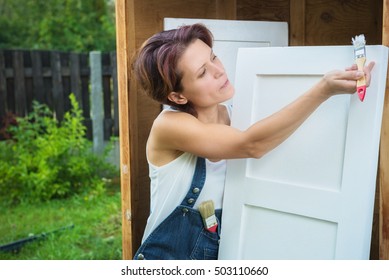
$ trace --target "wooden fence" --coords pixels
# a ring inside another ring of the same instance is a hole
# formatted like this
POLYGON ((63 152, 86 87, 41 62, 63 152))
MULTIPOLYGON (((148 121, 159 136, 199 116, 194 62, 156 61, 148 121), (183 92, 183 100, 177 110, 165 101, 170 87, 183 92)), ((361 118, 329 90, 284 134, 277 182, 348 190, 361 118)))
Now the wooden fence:
POLYGON ((9 113, 22 117, 29 113, 32 109, 33 100, 47 104, 60 122, 64 118, 64 113, 70 109, 69 93, 74 93, 84 115, 88 139, 93 139, 93 130, 91 109, 93 102, 91 88, 102 89, 102 99, 104 115, 102 124, 104 133, 104 139, 108 140, 111 136, 118 136, 119 131, 117 93, 116 56, 116 52, 106 53, 93 52, 89 54, 85 53, 60 52, 56 51, 20 50, 0 50, 0 130, 4 124, 6 117, 9 113), (102 79, 93 79, 95 83, 101 83, 97 88, 90 84, 94 69, 90 67, 90 62, 96 54, 101 65, 94 63, 94 68, 98 68, 102 79))

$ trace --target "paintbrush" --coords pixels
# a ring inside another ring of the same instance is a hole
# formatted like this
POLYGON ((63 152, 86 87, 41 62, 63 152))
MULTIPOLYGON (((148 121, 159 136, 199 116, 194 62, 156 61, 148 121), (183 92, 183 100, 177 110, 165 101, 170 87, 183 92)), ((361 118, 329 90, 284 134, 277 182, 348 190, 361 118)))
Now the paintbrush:
POLYGON ((215 214, 214 204, 212 200, 208 200, 201 203, 198 207, 198 209, 201 215, 205 229, 206 229, 211 232, 216 232, 218 224, 217 221, 215 214))
MULTIPOLYGON (((366 45, 365 37, 362 33, 361 35, 357 36, 354 38, 352 38, 352 42, 354 46, 355 61, 357 65, 359 71, 363 71, 366 60, 366 54, 365 43, 366 45)), ((357 92, 360 100, 363 101, 365 96, 366 90, 366 83, 365 76, 362 76, 357 82, 357 92)))

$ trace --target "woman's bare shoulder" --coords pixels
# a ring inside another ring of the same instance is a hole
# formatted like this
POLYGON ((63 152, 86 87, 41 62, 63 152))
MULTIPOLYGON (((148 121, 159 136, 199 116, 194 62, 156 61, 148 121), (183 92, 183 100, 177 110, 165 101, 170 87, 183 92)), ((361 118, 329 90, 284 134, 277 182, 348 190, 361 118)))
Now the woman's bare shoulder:
POLYGON ((191 123, 198 122, 197 118, 187 113, 178 111, 162 111, 153 122, 152 129, 156 130, 157 131, 162 130, 163 134, 167 129, 170 133, 171 132, 177 129, 180 130, 183 128, 182 126, 188 123, 191 123))
POLYGON ((179 150, 175 144, 183 130, 188 132, 193 126, 193 122, 199 122, 196 118, 190 114, 178 111, 162 111, 154 121, 150 132, 147 144, 147 152, 148 158, 154 165, 159 166, 163 165, 173 160, 182 154, 184 151, 179 150))

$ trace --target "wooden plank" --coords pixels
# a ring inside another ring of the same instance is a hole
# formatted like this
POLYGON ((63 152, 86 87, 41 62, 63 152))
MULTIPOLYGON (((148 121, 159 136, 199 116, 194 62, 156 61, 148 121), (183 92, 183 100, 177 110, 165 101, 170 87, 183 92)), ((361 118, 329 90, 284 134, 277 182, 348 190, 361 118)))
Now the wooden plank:
POLYGON ((42 69, 41 52, 37 51, 32 51, 30 52, 32 63, 32 68, 31 66, 32 71, 33 85, 33 90, 34 96, 37 101, 41 103, 43 103, 46 101, 45 98, 44 83, 42 69))
POLYGON ((25 84, 24 67, 23 52, 21 51, 14 51, 13 54, 13 64, 15 92, 15 113, 19 116, 25 116, 25 115, 27 111, 26 107, 25 84))
POLYGON ((119 112, 120 116, 119 121, 120 134, 119 138, 120 146, 120 161, 122 208, 122 253, 123 259, 132 259, 133 254, 132 241, 131 203, 131 193, 130 184, 131 180, 130 163, 130 135, 129 96, 129 77, 128 73, 129 67, 129 44, 134 42, 129 42, 129 33, 134 26, 134 22, 131 22, 130 13, 134 8, 134 1, 118 0, 116 2, 116 25, 117 41, 118 95, 119 112))
POLYGON ((52 88, 53 98, 54 110, 56 114, 57 119, 62 122, 64 115, 64 109, 63 105, 64 97, 62 83, 61 65, 60 60, 60 56, 59 52, 53 51, 55 52, 51 52, 51 60, 52 82, 52 88))
POLYGON ((104 139, 105 141, 109 141, 110 140, 112 135, 113 119, 105 118, 104 119, 103 127, 104 131, 104 139))
POLYGON ((80 108, 82 108, 81 86, 80 69, 80 61, 79 54, 77 53, 71 53, 70 56, 70 77, 71 91, 75 96, 80 108))
POLYGON ((1 122, 6 113, 7 109, 6 105, 7 103, 7 91, 6 84, 5 67, 4 54, 2 50, 0 50, 0 126, 1 128, 2 124, 1 122))
POLYGON ((113 120, 114 118, 113 127, 113 135, 118 137, 119 133, 119 118, 118 113, 119 113, 118 92, 117 69, 117 65, 116 52, 112 52, 110 53, 111 59, 112 72, 113 96, 113 120))
POLYGON ((237 5, 236 0, 216 0, 216 18, 222 19, 235 20, 236 18, 236 9, 237 5))
POLYGON ((32 75, 28 76, 26 73, 27 71, 25 70, 31 69, 32 65, 31 57, 29 51, 23 50, 22 52, 23 58, 23 62, 24 82, 24 87, 25 91, 24 94, 26 102, 26 111, 25 113, 26 115, 32 111, 32 101, 34 100, 33 87, 32 75))
POLYGON ((71 88, 70 73, 69 68, 70 70, 70 53, 68 52, 60 52, 60 57, 61 77, 62 81, 63 99, 63 104, 64 112, 66 112, 70 110, 71 106, 70 102, 69 95, 71 92, 71 88))
MULTIPOLYGON (((379 175, 380 203, 379 236, 379 258, 385 260, 389 260, 389 76, 386 85, 386 94, 385 98, 383 120, 381 134, 380 156, 379 169, 378 173, 379 175)), ((384 0, 383 5, 383 17, 382 40, 383 45, 389 46, 389 0, 384 0)))
POLYGON ((306 5, 305 0, 290 0, 290 26, 289 45, 292 46, 304 46, 305 44, 305 24, 306 18, 305 9, 306 5))
POLYGON ((83 114, 84 118, 90 118, 90 108, 89 87, 89 83, 90 77, 88 54, 84 53, 80 55, 80 69, 81 89, 81 96, 82 100, 80 104, 82 104, 83 114))
POLYGON ((107 141, 111 138, 112 134, 113 119, 112 118, 112 91, 111 82, 112 78, 111 63, 110 58, 111 58, 109 53, 102 53, 102 69, 103 95, 104 117, 104 140, 107 141))
POLYGON ((89 88, 90 74, 88 57, 89 57, 87 53, 82 53, 79 55, 80 63, 80 67, 81 91, 82 107, 79 107, 83 109, 84 124, 87 128, 86 135, 89 140, 92 140, 92 121, 90 115, 90 101, 89 88))
POLYGON ((381 43, 380 24, 382 15, 381 12, 381 0, 377 1, 361 1, 353 0, 347 1, 329 0, 325 1, 305 0, 306 4, 305 19, 306 19, 305 28, 305 46, 320 45, 349 45, 352 37, 359 34, 365 34, 368 44, 372 45, 381 43))
POLYGON ((112 95, 111 84, 111 76, 103 75, 102 79, 103 87, 103 96, 104 116, 104 140, 108 141, 112 135, 112 128, 113 124, 112 113, 112 103, 111 99, 112 95))
POLYGON ((241 0, 237 2, 237 20, 251 20, 274 21, 283 21, 288 22, 290 17, 290 5, 289 0, 279 0, 275 1, 261 0, 241 0))
POLYGON ((44 89, 45 102, 48 106, 53 113, 54 111, 53 97, 52 90, 53 88, 52 83, 51 66, 50 55, 50 51, 41 51, 41 57, 42 69, 44 89), (45 74, 49 72, 49 75, 45 74))
POLYGON ((111 97, 112 93, 111 86, 111 76, 104 75, 102 78, 103 95, 104 103, 104 114, 105 118, 110 119, 112 116, 112 104, 111 97))
MULTIPOLYGON (((103 70, 102 75, 103 99, 104 101, 104 119, 107 120, 111 120, 112 118, 112 95, 111 82, 112 70, 111 72, 110 54, 108 53, 102 53, 102 66, 103 70)), ((108 138, 108 140, 111 133, 109 133, 108 138)), ((108 130, 111 128, 105 128, 108 130)))

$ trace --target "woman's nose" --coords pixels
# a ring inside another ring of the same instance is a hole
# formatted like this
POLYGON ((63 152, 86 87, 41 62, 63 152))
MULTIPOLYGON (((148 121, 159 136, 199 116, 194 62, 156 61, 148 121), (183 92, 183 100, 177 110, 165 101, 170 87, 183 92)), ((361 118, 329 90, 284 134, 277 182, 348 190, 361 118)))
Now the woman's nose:
POLYGON ((216 63, 214 65, 214 76, 217 78, 223 75, 224 75, 225 70, 223 66, 223 65, 216 63))

